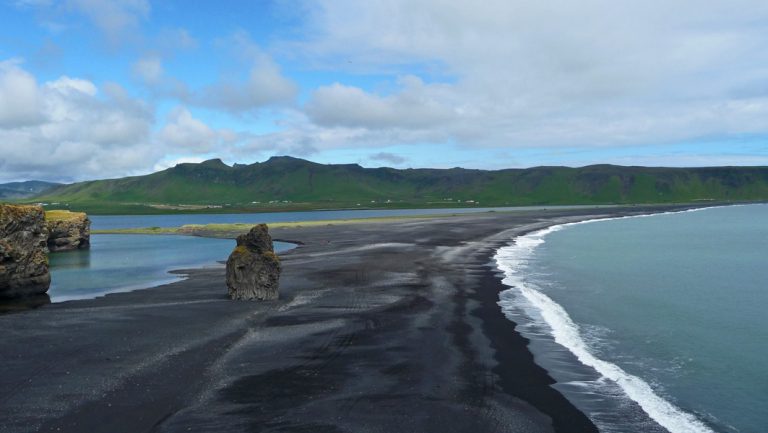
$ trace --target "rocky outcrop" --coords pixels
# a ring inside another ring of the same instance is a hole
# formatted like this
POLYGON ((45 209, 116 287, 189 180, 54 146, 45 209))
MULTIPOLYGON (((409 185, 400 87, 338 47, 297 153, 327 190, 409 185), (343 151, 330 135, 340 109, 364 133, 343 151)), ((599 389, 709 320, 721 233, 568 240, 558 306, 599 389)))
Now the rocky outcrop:
POLYGON ((49 235, 47 244, 48 248, 51 252, 64 251, 80 249, 86 249, 90 247, 90 228, 91 222, 84 213, 57 210, 46 212, 46 219, 49 235))
POLYGON ((229 296, 233 299, 242 300, 272 300, 278 298, 278 287, 281 268, 279 259, 274 252, 271 238, 266 224, 261 224, 254 227, 246 234, 237 237, 237 246, 229 256, 226 266, 226 283, 228 287, 229 296))
POLYGON ((0 204, 0 296, 5 298, 29 296, 45 293, 49 288, 51 280, 47 255, 47 245, 48 233, 42 207, 36 206, 28 206, 6 205, 0 204))

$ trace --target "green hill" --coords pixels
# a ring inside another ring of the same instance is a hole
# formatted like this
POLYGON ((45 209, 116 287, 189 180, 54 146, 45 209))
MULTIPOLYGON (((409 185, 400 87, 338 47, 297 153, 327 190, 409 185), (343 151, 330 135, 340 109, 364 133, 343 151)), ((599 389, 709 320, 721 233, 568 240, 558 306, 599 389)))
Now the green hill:
POLYGON ((15 199, 33 197, 62 184, 33 180, 31 181, 6 183, 0 184, 0 199, 15 199))
POLYGON ((364 168, 356 164, 326 165, 290 157, 274 157, 263 163, 228 166, 218 159, 197 164, 187 163, 145 176, 84 182, 61 186, 44 192, 36 201, 65 203, 72 208, 93 211, 137 211, 141 209, 170 210, 221 207, 231 210, 366 207, 422 207, 482 205, 489 206, 691 202, 700 200, 735 201, 768 200, 768 167, 651 168, 596 165, 578 168, 560 167, 542 167, 490 171, 463 169, 420 169, 364 168))

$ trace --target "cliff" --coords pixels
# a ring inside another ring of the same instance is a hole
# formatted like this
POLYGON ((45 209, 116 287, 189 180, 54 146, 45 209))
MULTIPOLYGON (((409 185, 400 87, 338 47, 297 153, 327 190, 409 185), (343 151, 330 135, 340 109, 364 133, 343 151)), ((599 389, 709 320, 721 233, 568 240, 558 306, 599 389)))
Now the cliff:
POLYGON ((51 252, 90 248, 90 221, 85 213, 65 211, 49 211, 45 213, 49 235, 47 243, 48 248, 51 252))
POLYGON ((51 280, 47 255, 47 248, 48 232, 42 207, 36 206, 28 206, 6 205, 0 204, 0 297, 18 297, 29 296, 44 293, 48 290, 51 280))

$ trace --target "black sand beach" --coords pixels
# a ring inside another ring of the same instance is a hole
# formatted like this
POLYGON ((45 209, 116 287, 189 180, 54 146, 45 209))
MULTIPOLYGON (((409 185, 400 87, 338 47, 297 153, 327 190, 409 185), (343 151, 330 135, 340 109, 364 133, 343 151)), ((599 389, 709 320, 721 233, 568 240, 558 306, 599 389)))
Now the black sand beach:
POLYGON ((283 255, 280 301, 261 303, 228 301, 222 267, 187 271, 189 279, 175 284, 83 301, 73 301, 0 316, 3 337, 0 352, 0 432, 267 432, 590 432, 598 429, 554 388, 547 372, 535 364, 524 339, 496 305, 502 285, 491 260, 495 250, 520 234, 557 223, 596 217, 643 213, 677 208, 630 207, 493 213, 376 223, 274 229, 271 234, 277 239, 301 241, 303 246, 283 255))

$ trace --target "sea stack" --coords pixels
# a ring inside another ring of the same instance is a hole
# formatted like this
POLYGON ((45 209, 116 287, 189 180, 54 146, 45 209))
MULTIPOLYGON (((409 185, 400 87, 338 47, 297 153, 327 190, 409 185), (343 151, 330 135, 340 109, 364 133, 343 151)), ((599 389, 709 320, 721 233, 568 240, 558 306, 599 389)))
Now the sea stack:
POLYGON ((80 249, 86 249, 90 247, 90 228, 91 222, 85 213, 67 211, 65 210, 46 211, 46 221, 49 233, 47 244, 48 248, 51 252, 75 250, 80 249))
POLYGON ((47 246, 48 232, 43 208, 39 206, 0 205, 0 297, 9 298, 32 296, 46 293, 50 285, 51 280, 47 255, 47 246))
POLYGON ((237 300, 273 300, 278 298, 278 286, 281 269, 280 262, 274 251, 272 242, 266 223, 255 226, 246 234, 237 237, 237 246, 229 256, 226 266, 226 282, 230 298, 237 300))

